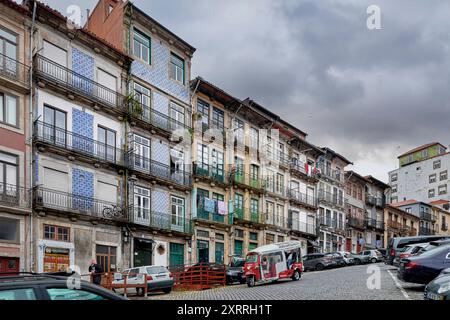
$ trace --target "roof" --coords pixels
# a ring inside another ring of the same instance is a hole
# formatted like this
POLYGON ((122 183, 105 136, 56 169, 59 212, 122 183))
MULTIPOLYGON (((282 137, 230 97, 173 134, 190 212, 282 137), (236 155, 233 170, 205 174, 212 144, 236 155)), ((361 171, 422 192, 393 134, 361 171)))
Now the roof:
POLYGON ((301 248, 301 242, 292 240, 292 241, 281 242, 277 243, 270 244, 258 247, 253 250, 249 251, 255 253, 260 253, 281 250, 290 250, 294 249, 301 248))
POLYGON ((22 4, 18 4, 17 2, 10 0, 0 0, 0 3, 2 3, 7 6, 13 9, 18 11, 23 14, 28 14, 30 13, 29 8, 22 4))
POLYGON ((343 156, 331 149, 327 147, 322 147, 322 148, 325 152, 329 152, 330 153, 334 156, 339 158, 348 164, 354 165, 353 164, 350 160, 349 160, 343 156))
POLYGON ((221 102, 224 104, 234 101, 239 103, 242 101, 240 99, 236 98, 230 94, 226 92, 217 86, 199 76, 198 75, 195 79, 191 80, 190 85, 191 83, 191 89, 193 90, 197 89, 198 90, 202 88, 207 91, 213 93, 217 98, 223 100, 219 102, 221 102))
POLYGON ((412 199, 409 200, 393 203, 390 205, 394 207, 399 207, 403 206, 408 205, 419 203, 419 201, 412 199))
POLYGON ((391 187, 387 184, 370 175, 366 176, 365 177, 368 181, 374 185, 375 185, 384 189, 387 189, 391 187))
POLYGON ((348 170, 350 171, 345 171, 345 174, 350 176, 347 178, 353 177, 351 176, 355 176, 357 178, 366 182, 370 182, 367 178, 355 172, 356 171, 348 170))
POLYGON ((446 149, 448 148, 438 142, 434 142, 426 144, 425 144, 421 146, 415 148, 404 153, 397 157, 400 158, 404 156, 408 155, 412 153, 414 153, 435 145, 439 145, 446 149))
POLYGON ((420 220, 421 219, 417 216, 411 213, 409 213, 405 211, 400 208, 395 206, 392 204, 388 204, 386 207, 386 209, 390 209, 397 210, 395 211, 402 213, 400 214, 406 215, 410 217, 412 217, 418 220, 420 220))
POLYGON ((436 200, 428 203, 431 205, 441 205, 449 203, 450 201, 441 199, 442 200, 436 200))

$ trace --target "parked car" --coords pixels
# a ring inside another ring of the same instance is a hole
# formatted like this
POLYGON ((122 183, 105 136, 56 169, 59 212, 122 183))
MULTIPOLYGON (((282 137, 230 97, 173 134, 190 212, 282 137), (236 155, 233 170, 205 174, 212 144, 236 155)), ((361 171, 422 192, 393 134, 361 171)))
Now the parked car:
POLYGON ((51 274, 21 274, 13 276, 6 276, 0 277, 0 301, 3 300, 128 300, 123 297, 92 283, 82 280, 73 288, 68 288, 68 277, 74 274, 68 274, 64 276, 51 274))
POLYGON ((376 249, 382 254, 383 258, 383 260, 386 260, 387 256, 387 249, 381 248, 376 249))
POLYGON ((424 252, 432 250, 444 245, 450 244, 450 239, 444 239, 442 240, 432 241, 428 243, 419 250, 416 254, 420 255, 421 254, 424 252))
POLYGON ((363 252, 358 253, 360 254, 351 253, 351 257, 353 258, 355 266, 356 265, 365 264, 370 263, 370 260, 371 256, 369 255, 364 255, 363 252))
POLYGON ((332 252, 325 255, 331 257, 332 260, 334 264, 334 267, 342 267, 346 265, 345 259, 344 258, 340 253, 336 252, 332 252))
POLYGON ((326 268, 330 268, 331 267, 335 264, 330 256, 325 255, 327 254, 321 253, 316 253, 312 254, 308 254, 304 256, 303 257, 303 262, 305 271, 313 270, 320 271, 326 268))
POLYGON ((341 255, 342 256, 344 260, 346 265, 353 265, 354 263, 354 258, 352 257, 350 252, 344 251, 338 251, 337 253, 341 255))
MULTIPOLYGON (((173 275, 166 267, 160 266, 142 266, 135 268, 127 269, 122 273, 114 273, 114 279, 113 284, 123 284, 126 276, 127 280, 127 284, 144 284, 145 282, 144 275, 147 279, 147 291, 162 291, 165 293, 170 293, 173 287, 174 283, 173 275)), ((141 296, 144 295, 144 288, 136 288, 136 293, 141 296)), ((117 293, 123 293, 125 289, 117 288, 113 290, 117 293)), ((131 289, 126 291, 127 293, 131 291, 131 289)))
POLYGON ((417 256, 413 256, 402 260, 401 259, 397 274, 398 278, 403 281, 421 284, 427 284, 437 277, 442 271, 450 266, 450 245, 445 245, 433 250, 427 251, 417 256))
POLYGON ((388 249, 388 257, 385 264, 392 265, 397 253, 397 251, 401 251, 405 246, 413 244, 429 242, 444 239, 450 239, 450 236, 434 235, 430 236, 424 236, 402 237, 397 237, 391 238, 388 244, 387 251, 388 249))
POLYGON ((448 268, 443 270, 439 276, 428 284, 425 288, 424 295, 424 300, 450 300, 450 268, 448 268))
POLYGON ((393 264, 394 266, 398 267, 401 259, 407 258, 413 255, 417 254, 425 247, 429 245, 428 243, 422 243, 418 244, 414 244, 405 246, 402 250, 398 250, 394 259, 393 264))
POLYGON ((240 257, 232 257, 229 264, 226 269, 226 284, 232 284, 238 282, 242 284, 246 284, 246 278, 244 274, 244 269, 245 259, 244 259, 240 257))

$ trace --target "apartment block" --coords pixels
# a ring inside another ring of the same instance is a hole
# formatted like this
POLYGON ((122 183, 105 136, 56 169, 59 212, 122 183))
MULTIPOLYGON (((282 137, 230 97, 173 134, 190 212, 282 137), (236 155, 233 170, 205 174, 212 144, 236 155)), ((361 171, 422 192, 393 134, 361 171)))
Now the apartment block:
POLYGON ((438 200, 429 203, 432 207, 432 213, 436 218, 436 222, 434 227, 435 234, 440 235, 450 235, 449 227, 450 217, 450 202, 447 200, 438 200))
POLYGON ((391 205, 401 209, 408 213, 412 214, 419 218, 419 235, 431 235, 435 234, 436 230, 437 217, 435 213, 432 209, 432 205, 427 203, 414 200, 408 200, 400 202, 391 204, 391 205))
POLYGON ((386 197, 385 193, 389 186, 383 182, 371 176, 363 177, 367 180, 365 188, 365 228, 366 226, 365 235, 365 247, 374 249, 383 247, 385 226, 384 215, 384 209, 386 205, 386 197))
POLYGON ((391 238, 400 237, 415 236, 419 235, 419 228, 420 218, 417 216, 405 211, 399 207, 391 205, 387 205, 384 210, 385 231, 384 232, 384 248, 386 248, 390 242, 391 238))

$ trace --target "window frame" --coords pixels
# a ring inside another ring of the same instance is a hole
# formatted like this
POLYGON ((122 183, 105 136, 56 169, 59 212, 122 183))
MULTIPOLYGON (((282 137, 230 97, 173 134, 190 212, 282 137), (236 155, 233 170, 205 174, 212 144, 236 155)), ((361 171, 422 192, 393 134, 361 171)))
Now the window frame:
POLYGON ((70 229, 72 228, 68 227, 50 224, 45 223, 44 225, 43 223, 43 239, 50 240, 58 241, 63 242, 71 242, 71 238, 70 229), (54 228, 54 234, 53 238, 47 237, 46 236, 46 227, 50 227, 54 228), (65 229, 67 230, 67 240, 59 239, 59 230, 62 230, 65 229))
MULTIPOLYGON (((3 179, 4 180, 0 181, 0 185, 7 187, 8 187, 7 178, 7 166, 10 166, 15 167, 16 171, 15 185, 12 186, 18 187, 19 185, 19 163, 20 159, 18 155, 6 152, 0 151, 0 154, 3 154, 10 157, 14 157, 16 159, 16 163, 8 162, 9 161, 0 160, 0 166, 1 164, 0 170, 4 169, 3 170, 3 179)), ((2 192, 6 192, 6 187, 4 191, 2 192)))
POLYGON ((132 55, 138 59, 150 65, 152 65, 152 57, 151 50, 152 46, 151 42, 151 37, 150 37, 143 32, 138 29, 139 28, 133 27, 133 40, 132 51, 132 55), (142 38, 147 39, 148 41, 148 48, 147 46, 148 52, 148 60, 143 59, 141 56, 142 51, 141 46, 145 46, 145 45, 142 41, 136 40, 136 34, 142 38), (136 54, 135 49, 135 41, 137 41, 140 45, 140 50, 139 55, 136 54))
POLYGON ((15 232, 16 238, 17 239, 13 240, 0 239, 0 242, 11 244, 16 244, 20 243, 20 220, 18 219, 4 217, 0 217, 0 221, 8 221, 12 222, 16 224, 16 230, 15 232))
POLYGON ((0 112, 2 113, 3 119, 4 120, 0 120, 0 123, 8 126, 16 128, 20 128, 20 101, 19 96, 6 92, 2 91, 0 93, 0 99, 2 100, 2 104, 0 112), (15 124, 9 123, 7 120, 8 116, 7 115, 7 97, 13 98, 15 101, 15 124))
POLYGON ((185 72, 186 61, 177 54, 171 51, 170 53, 169 62, 169 67, 170 65, 169 72, 169 78, 184 85, 185 85, 186 81, 184 80, 186 79, 185 72), (172 58, 178 59, 182 64, 182 67, 173 62, 172 58), (180 80, 177 75, 178 74, 177 70, 181 68, 182 75, 182 79, 180 80), (174 73, 173 75, 173 71, 175 71, 174 73), (175 77, 172 76, 176 75, 175 76, 175 77))

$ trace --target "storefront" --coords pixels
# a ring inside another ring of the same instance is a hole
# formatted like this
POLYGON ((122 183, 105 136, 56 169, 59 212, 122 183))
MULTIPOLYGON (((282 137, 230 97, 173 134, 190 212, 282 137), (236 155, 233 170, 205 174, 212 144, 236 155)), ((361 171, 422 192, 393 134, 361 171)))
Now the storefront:
POLYGON ((38 244, 38 252, 37 256, 38 268, 37 272, 51 272, 66 271, 70 268, 74 267, 74 247, 73 243, 69 242, 63 242, 48 240, 40 240, 38 244))
POLYGON ((134 238, 133 262, 133 266, 135 267, 151 265, 153 264, 153 249, 155 245, 155 243, 153 240, 149 239, 138 238, 134 238))

